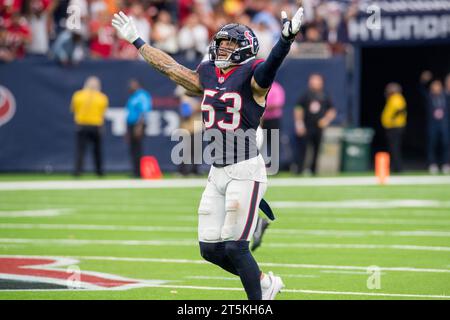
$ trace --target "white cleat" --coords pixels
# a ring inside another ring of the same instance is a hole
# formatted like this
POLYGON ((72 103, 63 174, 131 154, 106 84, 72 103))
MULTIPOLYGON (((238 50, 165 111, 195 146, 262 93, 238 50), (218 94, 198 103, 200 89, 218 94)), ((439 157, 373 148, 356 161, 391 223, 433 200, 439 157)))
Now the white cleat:
POLYGON ((269 273, 265 276, 268 277, 270 281, 270 285, 266 286, 268 287, 261 286, 262 292, 262 300, 275 300, 276 295, 281 291, 281 289, 285 287, 280 277, 278 276, 274 276, 272 272, 267 272, 269 273))

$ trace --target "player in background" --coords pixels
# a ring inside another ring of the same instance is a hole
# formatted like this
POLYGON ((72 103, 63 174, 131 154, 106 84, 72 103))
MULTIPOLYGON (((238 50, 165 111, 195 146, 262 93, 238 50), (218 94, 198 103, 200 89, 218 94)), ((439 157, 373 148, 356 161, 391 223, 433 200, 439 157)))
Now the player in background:
POLYGON ((182 66, 167 54, 147 44, 139 36, 132 18, 127 17, 123 12, 114 15, 112 24, 117 30, 119 35, 135 46, 146 61, 153 67, 176 83, 182 86, 192 95, 203 95, 202 108, 206 136, 210 132, 222 132, 225 143, 222 147, 225 152, 217 152, 214 156, 206 187, 199 205, 198 235, 201 254, 203 258, 240 277, 248 298, 252 300, 273 300, 284 285, 279 277, 261 272, 249 249, 249 243, 256 226, 258 206, 267 188, 267 178, 264 160, 256 147, 256 133, 266 102, 266 97, 277 71, 290 49, 291 45, 300 28, 304 10, 301 6, 290 21, 285 11, 281 12, 282 24, 281 37, 272 50, 266 61, 254 60, 259 48, 258 41, 250 27, 238 24, 229 24, 222 27, 215 35, 209 49, 209 61, 201 63, 195 71, 182 66), (246 142, 244 148, 235 142, 248 130, 250 138, 246 142))

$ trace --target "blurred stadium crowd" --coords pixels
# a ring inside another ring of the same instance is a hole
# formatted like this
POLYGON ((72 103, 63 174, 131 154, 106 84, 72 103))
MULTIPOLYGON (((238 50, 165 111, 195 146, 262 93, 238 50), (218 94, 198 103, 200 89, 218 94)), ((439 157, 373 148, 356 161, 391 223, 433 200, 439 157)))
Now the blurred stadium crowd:
MULTIPOLYGON (((354 77, 359 72, 365 74, 363 62, 355 58, 355 48, 350 43, 348 35, 360 34, 367 23, 363 21, 352 25, 371 2, 367 0, 302 0, 305 13, 301 31, 290 51, 291 56, 305 58, 329 58, 340 59, 344 53, 346 64, 351 60, 355 70, 346 69, 349 81, 357 84, 339 92, 345 99, 339 102, 329 94, 329 89, 339 81, 325 81, 323 71, 314 70, 307 73, 307 85, 290 91, 289 95, 294 96, 293 110, 282 111, 288 97, 286 84, 275 83, 268 97, 266 110, 261 125, 264 129, 283 129, 293 131, 298 150, 285 149, 295 163, 293 171, 300 173, 305 169, 314 174, 323 131, 331 125, 345 125, 348 119, 332 122, 358 107, 359 102, 354 91, 358 86, 371 85, 361 101, 370 120, 362 124, 367 127, 378 128, 378 135, 383 143, 376 146, 376 150, 387 149, 391 156, 392 172, 402 172, 402 141, 413 138, 419 130, 424 131, 424 148, 413 151, 426 155, 429 172, 450 174, 450 77, 446 56, 440 61, 434 48, 433 59, 415 60, 413 64, 408 62, 408 56, 419 57, 417 49, 411 50, 397 62, 385 61, 382 67, 376 59, 377 70, 365 84, 354 77), (408 123, 412 133, 409 138, 405 134, 408 123), (312 150, 312 159, 306 159, 307 150, 312 150), (287 122, 294 125, 292 130, 285 126, 287 122), (283 113, 289 119, 282 124, 283 113)), ((13 67, 8 62, 26 58, 51 59, 63 65, 74 65, 83 60, 113 59, 130 60, 142 59, 134 46, 119 38, 111 24, 113 14, 122 10, 134 19, 140 35, 145 41, 169 54, 182 58, 183 62, 197 62, 206 55, 210 40, 220 27, 231 22, 243 23, 253 29, 260 43, 258 58, 266 58, 280 35, 280 13, 282 9, 292 15, 299 6, 296 0, 60 0, 0 0, 0 64, 13 67)), ((423 44, 422 32, 400 33, 411 28, 417 31, 432 20, 445 32, 444 25, 438 25, 442 15, 431 16, 430 20, 421 20, 427 11, 438 8, 445 16, 447 2, 437 2, 433 8, 428 0, 420 1, 386 1, 400 13, 400 17, 417 23, 414 28, 399 22, 397 29, 387 28, 383 38, 378 39, 367 37, 369 44, 387 43, 391 40, 399 40, 401 46, 419 41, 418 45, 423 44), (417 15, 403 16, 405 9, 418 9, 417 15), (404 40, 398 35, 409 35, 404 40)), ((194 136, 193 121, 201 116, 200 100, 187 96, 178 89, 174 94, 180 101, 180 126, 194 136)), ((138 169, 137 159, 142 155, 143 129, 137 121, 127 119, 130 152, 136 177, 138 169), (133 136, 134 130, 140 133, 133 136)), ((102 127, 108 103, 99 103, 99 118, 76 121, 77 125, 89 127, 78 146, 77 159, 83 159, 85 142, 92 134, 92 126, 102 127)), ((139 113, 146 108, 137 107, 132 102, 136 95, 143 94, 143 88, 136 84, 129 87, 128 115, 139 113)), ((371 137, 365 144, 358 163, 369 163, 371 137)), ((183 173, 197 172, 198 167, 188 168, 182 166, 178 169, 183 173)), ((94 141, 100 146, 100 129, 96 127, 94 141)), ((76 118, 77 109, 72 100, 72 109, 76 118)), ((436 40, 446 40, 438 32, 436 40)), ((98 172, 102 172, 99 157, 98 172)), ((360 170, 368 170, 368 165, 360 170)))
MULTIPOLYGON (((210 39, 220 26, 230 22, 237 22, 251 26, 257 35, 261 45, 259 56, 263 58, 267 56, 278 37, 280 32, 279 13, 283 10, 292 13, 296 6, 294 0, 280 0, 276 1, 264 0, 133 0, 0 0, 0 61, 7 62, 33 55, 49 56, 64 64, 75 63, 85 59, 139 59, 138 52, 124 40, 120 40, 110 24, 112 15, 121 10, 134 18, 142 38, 169 54, 184 54, 189 59, 197 59, 205 54, 210 39)), ((346 20, 356 13, 359 0, 336 1, 318 0, 304 0, 305 14, 305 23, 291 54, 300 54, 304 57, 310 55, 326 57, 345 51, 346 33, 346 20)))

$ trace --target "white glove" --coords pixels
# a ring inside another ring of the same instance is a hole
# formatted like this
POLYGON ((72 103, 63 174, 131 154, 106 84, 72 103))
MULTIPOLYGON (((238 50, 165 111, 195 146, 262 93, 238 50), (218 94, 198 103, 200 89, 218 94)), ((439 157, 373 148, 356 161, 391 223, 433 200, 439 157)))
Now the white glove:
POLYGON ((114 14, 114 18, 112 20, 112 25, 117 31, 120 37, 126 40, 131 43, 132 43, 139 38, 138 32, 133 20, 133 18, 126 15, 121 11, 120 10, 119 14, 114 14))
POLYGON ((284 11, 281 12, 282 24, 282 34, 283 38, 287 40, 292 42, 299 31, 301 26, 303 15, 303 11, 304 11, 303 7, 300 7, 295 14, 292 19, 293 20, 288 20, 286 12, 284 11))

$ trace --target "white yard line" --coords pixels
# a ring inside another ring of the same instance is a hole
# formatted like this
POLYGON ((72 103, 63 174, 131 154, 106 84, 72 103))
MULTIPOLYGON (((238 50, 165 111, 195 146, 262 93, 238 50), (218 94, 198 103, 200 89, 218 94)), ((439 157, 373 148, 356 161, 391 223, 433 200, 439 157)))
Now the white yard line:
POLYGON ((394 231, 372 230, 331 230, 303 229, 299 230, 293 229, 273 229, 269 229, 271 234, 282 234, 291 236, 294 235, 305 235, 322 236, 345 237, 355 237, 378 236, 387 236, 410 237, 450 237, 450 232, 444 231, 419 230, 403 231, 394 231))
POLYGON ((148 226, 134 226, 112 225, 98 225, 76 224, 31 224, 9 223, 0 223, 0 229, 29 229, 52 230, 83 230, 106 231, 126 231, 149 232, 197 232, 197 228, 191 227, 182 227, 148 226))
MULTIPOLYGON (((389 297, 421 298, 440 299, 450 299, 450 296, 444 295, 411 294, 386 293, 364 292, 357 292, 335 291, 304 290, 300 289, 282 289, 281 293, 279 297, 282 298, 282 292, 292 293, 315 294, 343 295, 364 296, 389 297)), ((180 289, 209 290, 234 291, 242 291, 242 288, 219 287, 197 286, 173 285, 155 285, 151 287, 154 287, 180 289)))
MULTIPOLYGON (((367 176, 361 177, 338 177, 322 178, 318 177, 312 178, 269 178, 269 186, 278 186, 282 187, 295 186, 355 186, 374 185, 378 185, 378 181, 375 177, 367 176)), ((389 177, 387 184, 390 185, 418 185, 441 184, 450 184, 450 176, 398 176, 394 177, 389 177)))
POLYGON ((49 244, 60 245, 71 245, 75 246, 90 245, 113 245, 136 246, 193 246, 198 245, 198 242, 191 239, 175 240, 104 240, 82 239, 44 239, 22 238, 0 238, 0 243, 13 243, 22 244, 45 245, 49 244))
POLYGON ((450 201, 446 201, 413 199, 398 199, 394 200, 386 199, 359 199, 357 200, 325 201, 272 201, 271 206, 275 208, 318 208, 337 209, 341 208, 352 209, 377 209, 400 208, 446 208, 450 207, 450 201))
POLYGON ((0 182, 0 190, 6 191, 11 190, 64 190, 87 189, 134 189, 157 188, 181 188, 202 187, 206 187, 206 179, 169 179, 167 180, 85 180, 79 181, 75 180, 67 181, 44 181, 10 182, 0 182))
MULTIPOLYGON (((360 271, 356 271, 338 270, 323 270, 319 271, 322 273, 337 274, 344 274, 359 275, 363 275, 367 276, 368 274, 368 272, 360 271)), ((380 273, 380 275, 385 275, 385 273, 380 273)))
MULTIPOLYGON (((333 295, 339 295, 343 296, 347 295, 360 296, 391 297, 418 298, 441 299, 450 299, 450 296, 444 295, 411 294, 387 293, 358 292, 334 291, 303 290, 301 289, 283 289, 279 296, 279 300, 283 300, 282 292, 289 293, 316 294, 333 295)), ((218 287, 202 286, 180 285, 159 285, 150 283, 144 285, 147 287, 177 289, 205 290, 208 291, 243 291, 243 288, 231 287, 218 287)), ((52 291, 54 292, 75 291, 70 289, 37 289, 31 290, 27 289, 23 290, 11 289, 13 290, 4 290, 4 292, 47 292, 52 291)), ((93 291, 88 289, 84 289, 80 292, 84 292, 93 291)))
MULTIPOLYGON (((325 217, 315 218, 316 217, 308 218, 300 216, 295 218, 296 221, 310 223, 315 224, 319 223, 326 224, 353 224, 374 225, 415 225, 424 226, 433 225, 444 226, 450 225, 450 219, 432 219, 434 220, 426 219, 400 219, 378 218, 323 218, 325 217)), ((283 216, 284 220, 292 219, 292 215, 290 216, 283 216)))
MULTIPOLYGON (((155 188, 182 188, 205 187, 206 183, 206 178, 204 179, 184 179, 150 180, 85 180, 79 181, 75 180, 67 181, 32 181, 10 182, 0 182, 0 190, 63 190, 86 189, 132 189, 155 188)), ((350 186, 377 185, 377 181, 375 177, 366 176, 364 177, 343 177, 321 178, 269 178, 269 186, 277 186, 281 187, 296 186, 350 186)), ((418 185, 441 184, 450 184, 450 176, 400 176, 389 178, 389 184, 394 185, 418 185)))
MULTIPOLYGON (((210 276, 187 276, 183 278, 189 279, 204 280, 217 280, 236 281, 240 281, 240 278, 236 276, 237 277, 230 277, 210 276)), ((286 278, 317 278, 320 277, 316 275, 312 275, 292 274, 281 274, 277 273, 277 276, 280 276, 286 278)), ((368 274, 365 272, 357 272, 362 274, 368 274)), ((355 272, 357 271, 348 271, 349 273, 351 272, 355 272)), ((335 271, 338 272, 340 271, 335 271)))
POLYGON ((0 218, 7 218, 28 217, 52 217, 67 214, 73 211, 72 209, 41 209, 40 210, 36 210, 14 211, 0 211, 0 218))
POLYGON ((340 249, 380 249, 407 250, 430 251, 450 251, 450 247, 438 246, 427 246, 405 245, 390 245, 368 244, 346 244, 324 243, 316 244, 318 243, 268 243, 263 246, 274 248, 294 248, 317 249, 327 249, 331 248, 340 249))
MULTIPOLYGON (((191 239, 169 240, 104 240, 82 239, 45 239, 23 238, 0 238, 0 243, 28 244, 37 245, 71 245, 75 246, 90 245, 113 245, 136 246, 197 246, 198 242, 191 239)), ((363 249, 380 249, 403 250, 428 251, 441 252, 450 252, 450 247, 436 246, 397 245, 397 244, 390 245, 368 244, 357 244, 313 243, 267 243, 264 247, 275 248, 292 248, 315 249, 363 249)))
POLYGON ((186 276, 185 279, 204 280, 216 280, 235 281, 240 281, 240 278, 238 277, 229 277, 211 276, 186 276))
MULTIPOLYGON (((135 262, 140 263, 157 263, 180 264, 209 264, 209 262, 202 260, 184 259, 150 258, 123 257, 101 256, 70 256, 66 258, 72 258, 84 260, 105 261, 135 262)), ((273 263, 262 262, 257 263, 264 267, 288 268, 297 269, 307 269, 330 270, 358 270, 367 272, 368 266, 355 266, 333 265, 302 264, 273 263)), ((432 273, 450 273, 450 269, 423 268, 409 267, 385 267, 379 266, 380 271, 407 272, 432 273)), ((0 257, 33 257, 40 258, 44 256, 0 255, 0 257)))
MULTIPOLYGON (((47 230, 80 230, 103 231, 120 231, 153 232, 177 232, 190 233, 197 232, 197 227, 151 226, 122 225, 84 224, 53 224, 31 223, 0 223, 0 229, 4 229, 47 230)), ((289 236, 297 235, 302 236, 306 235, 317 236, 344 237, 388 236, 409 237, 450 237, 450 231, 415 230, 407 231, 394 231, 372 230, 340 230, 294 229, 288 229, 270 228, 270 235, 284 235, 289 236)))
POLYGON ((391 297, 419 298, 442 299, 450 299, 450 296, 444 295, 437 295, 415 294, 408 294, 386 293, 381 293, 361 292, 357 292, 335 291, 325 291, 311 290, 289 289, 283 289, 282 292, 296 293, 311 294, 318 294, 341 295, 367 296, 391 297))
POLYGON ((320 276, 316 275, 311 275, 295 274, 280 274, 278 273, 275 275, 287 278, 317 278, 320 276))

